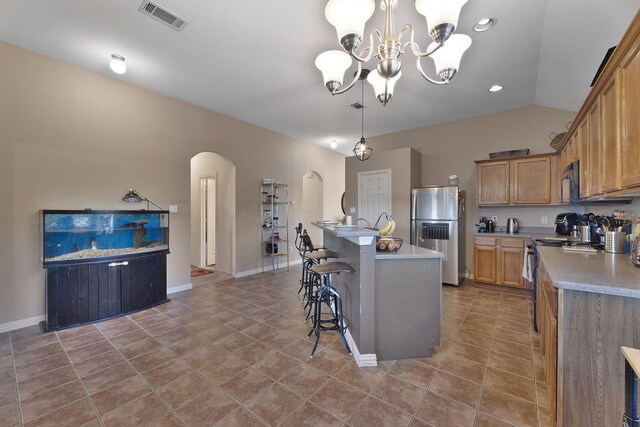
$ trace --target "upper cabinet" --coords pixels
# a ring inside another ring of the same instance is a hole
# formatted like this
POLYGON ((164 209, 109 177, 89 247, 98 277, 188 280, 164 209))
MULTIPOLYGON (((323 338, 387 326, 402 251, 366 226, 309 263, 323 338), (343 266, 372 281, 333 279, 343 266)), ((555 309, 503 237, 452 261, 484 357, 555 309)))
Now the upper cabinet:
POLYGON ((580 159, 580 197, 585 200, 629 196, 637 196, 640 192, 640 110, 640 11, 634 19, 606 65, 577 115, 560 148, 560 171, 572 161, 580 159))
POLYGON ((476 161, 477 167, 477 204, 481 206, 510 205, 546 205, 559 203, 555 189, 557 178, 557 167, 558 155, 549 154, 496 160, 488 160, 476 161))
POLYGON ((621 184, 623 188, 640 186, 640 55, 637 54, 640 50, 640 39, 637 39, 627 55, 624 58, 620 66, 622 87, 621 92, 622 101, 621 106, 622 137, 620 142, 621 162, 622 166, 621 175, 621 184))
POLYGON ((510 186, 509 174, 510 170, 508 161, 492 161, 494 162, 480 163, 477 166, 477 180, 478 184, 477 195, 478 205, 508 205, 510 202, 509 190, 510 186))

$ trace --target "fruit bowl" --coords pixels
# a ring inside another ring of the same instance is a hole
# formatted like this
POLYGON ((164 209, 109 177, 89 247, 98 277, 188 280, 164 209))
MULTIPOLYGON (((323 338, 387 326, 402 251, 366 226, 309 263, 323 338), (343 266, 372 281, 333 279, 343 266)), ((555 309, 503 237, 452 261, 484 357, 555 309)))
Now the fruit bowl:
POLYGON ((376 250, 380 252, 397 252, 401 247, 403 243, 403 239, 394 237, 377 237, 376 246, 376 250))

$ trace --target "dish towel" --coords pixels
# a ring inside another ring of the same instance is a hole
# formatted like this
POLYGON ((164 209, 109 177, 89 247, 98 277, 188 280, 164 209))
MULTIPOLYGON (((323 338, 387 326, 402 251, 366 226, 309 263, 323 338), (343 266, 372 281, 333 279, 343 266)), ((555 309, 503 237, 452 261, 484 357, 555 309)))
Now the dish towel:
POLYGON ((523 277, 530 282, 533 282, 533 271, 532 262, 533 254, 529 253, 529 251, 525 250, 524 253, 523 263, 522 274, 523 277))

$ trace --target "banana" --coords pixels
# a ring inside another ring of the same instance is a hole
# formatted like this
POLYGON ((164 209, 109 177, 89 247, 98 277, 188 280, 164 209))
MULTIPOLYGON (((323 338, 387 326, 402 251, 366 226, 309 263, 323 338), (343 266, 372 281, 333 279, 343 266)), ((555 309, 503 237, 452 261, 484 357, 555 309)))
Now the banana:
POLYGON ((385 225, 379 232, 381 236, 389 236, 394 230, 396 225, 394 220, 393 220, 391 216, 390 215, 387 219, 387 223, 385 225))
POLYGON ((391 222, 391 226, 389 230, 387 232, 386 236, 391 236, 394 230, 395 230, 396 224, 395 220, 392 219, 392 217, 389 217, 389 222, 391 222))
POLYGON ((383 227, 379 230, 379 234, 382 236, 386 236, 388 232, 391 227, 391 220, 389 216, 387 220, 387 221, 384 227, 383 227))

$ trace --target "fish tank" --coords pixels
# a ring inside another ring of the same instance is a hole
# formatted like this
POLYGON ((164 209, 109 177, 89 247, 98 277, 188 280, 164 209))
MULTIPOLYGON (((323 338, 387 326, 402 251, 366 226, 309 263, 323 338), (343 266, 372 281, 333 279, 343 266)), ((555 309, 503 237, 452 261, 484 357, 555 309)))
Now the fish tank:
POLYGON ((169 251, 169 211, 75 210, 42 210, 40 219, 41 231, 41 263, 43 267, 54 265, 95 261, 135 254, 169 251))

